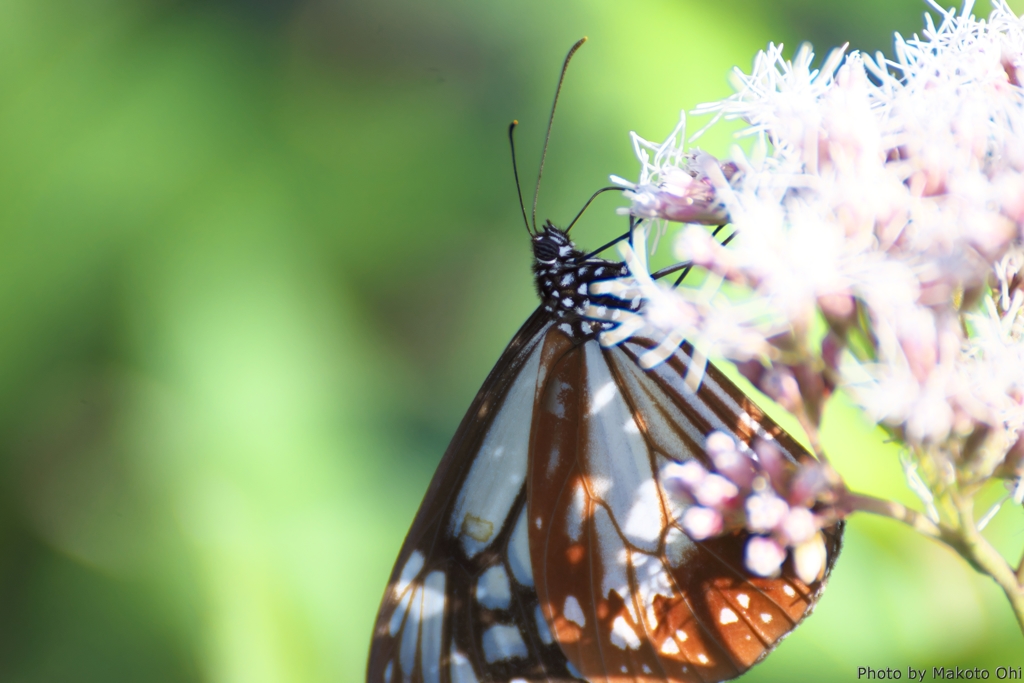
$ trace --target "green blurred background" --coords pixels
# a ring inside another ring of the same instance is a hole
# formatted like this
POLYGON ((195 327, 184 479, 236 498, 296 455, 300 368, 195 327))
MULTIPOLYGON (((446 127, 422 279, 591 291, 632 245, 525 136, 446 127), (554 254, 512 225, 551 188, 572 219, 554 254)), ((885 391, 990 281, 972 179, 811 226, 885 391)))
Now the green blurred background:
MULTIPOLYGON (((827 47, 847 41, 868 50, 889 49, 892 30, 918 31, 924 6, 919 0, 774 0, 495 1, 331 0, 0 0, 0 681, 204 681, 230 683, 360 681, 373 619, 395 555, 445 444, 495 359, 533 307, 528 251, 515 200, 504 127, 517 117, 523 175, 533 177, 558 66, 573 40, 590 36, 568 78, 548 161, 539 214, 564 224, 609 174, 636 175, 628 130, 659 140, 673 128, 680 110, 729 93, 725 74, 771 40, 827 47)), ((816 615, 744 680, 855 680, 857 666, 918 667, 1024 665, 1022 637, 1000 593, 952 554, 891 522, 859 516, 849 523, 845 551, 816 615)), ((838 400, 827 415, 826 442, 852 486, 911 502, 892 448, 838 400)), ((622 229, 615 196, 601 198, 574 234, 593 247, 622 229)), ((1002 549, 1015 560, 1024 546, 1024 513, 1005 509, 989 528, 1002 549)), ((720 155, 729 141, 723 130, 703 144, 720 155)))

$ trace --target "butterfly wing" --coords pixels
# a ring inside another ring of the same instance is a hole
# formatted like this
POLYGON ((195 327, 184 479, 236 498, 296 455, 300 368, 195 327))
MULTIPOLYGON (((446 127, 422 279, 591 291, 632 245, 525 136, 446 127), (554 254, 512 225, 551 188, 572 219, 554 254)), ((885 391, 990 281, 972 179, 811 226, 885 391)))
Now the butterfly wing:
MULTIPOLYGON (((744 536, 731 535, 696 544, 684 534, 678 522, 682 511, 664 492, 657 477, 666 463, 694 457, 708 465, 703 439, 713 430, 723 431, 748 444, 755 436, 773 439, 793 462, 810 456, 711 365, 698 391, 692 392, 683 382, 690 359, 686 346, 652 371, 641 371, 636 358, 652 344, 636 339, 606 350, 593 343, 544 352, 559 358, 551 365, 534 424, 529 485, 530 552, 533 558, 538 597, 557 640, 580 674, 594 681, 720 681, 738 676, 763 657, 811 611, 825 583, 807 586, 788 571, 778 578, 752 578, 743 565, 744 536)), ((840 528, 828 533, 828 571, 838 555, 840 528)), ((548 344, 559 345, 549 334, 548 344)))
POLYGON ((567 662, 549 630, 534 589, 526 526, 526 481, 530 431, 539 387, 543 385, 549 360, 543 356, 545 335, 554 328, 550 315, 538 310, 520 329, 484 383, 458 429, 435 474, 393 569, 374 628, 367 679, 370 683, 465 683, 520 680, 555 682, 577 680, 569 673, 567 662))
MULTIPOLYGON (((433 682, 614 680, 717 681, 736 677, 762 658, 812 610, 824 582, 807 586, 789 572, 774 580, 750 577, 743 564, 744 537, 734 535, 694 544, 677 524, 681 513, 657 481, 662 465, 694 457, 705 462, 704 437, 715 429, 748 443, 755 437, 773 438, 793 462, 811 457, 711 365, 698 392, 687 389, 684 379, 690 360, 685 346, 653 371, 641 371, 636 358, 653 344, 635 339, 607 350, 592 339, 579 344, 544 312, 538 310, 515 336, 475 399, 440 464, 395 565, 375 626, 368 673, 370 683, 433 682)), ((838 555, 840 528, 828 536, 828 571, 838 555)))

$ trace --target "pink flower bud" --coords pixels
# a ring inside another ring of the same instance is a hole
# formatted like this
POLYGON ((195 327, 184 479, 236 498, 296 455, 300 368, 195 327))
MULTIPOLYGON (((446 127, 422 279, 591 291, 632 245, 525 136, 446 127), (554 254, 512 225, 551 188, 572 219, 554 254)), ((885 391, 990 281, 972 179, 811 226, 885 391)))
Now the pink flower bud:
POLYGON ((796 546, 806 542, 818 532, 818 525, 812 512, 804 507, 796 507, 791 509, 782 522, 780 532, 787 545, 796 546))
POLYGON ((791 466, 779 450, 777 445, 773 441, 758 439, 753 444, 753 448, 758 457, 758 461, 762 469, 769 477, 773 488, 780 493, 786 490, 791 472, 791 466))
POLYGON ((772 493, 765 493, 751 496, 746 500, 747 526, 748 530, 757 533, 769 533, 779 526, 789 513, 789 507, 785 501, 772 493))
POLYGON ((802 402, 799 384, 788 368, 776 367, 763 375, 757 386, 763 392, 790 412, 797 412, 802 402))
POLYGON ((919 382, 924 382, 930 375, 938 363, 938 340, 934 320, 928 312, 921 310, 916 310, 913 316, 913 320, 907 321, 906 329, 902 331, 899 340, 912 373, 919 382))
POLYGON ((817 464, 806 464, 800 468, 794 477, 789 489, 788 502, 793 506, 813 506, 819 495, 829 488, 830 484, 823 467, 817 464))
POLYGON ((757 473, 753 462, 749 456, 740 452, 732 438, 721 432, 714 432, 708 436, 705 447, 712 459, 717 471, 741 488, 749 488, 757 473))
POLYGON ((765 577, 777 575, 782 564, 786 557, 786 551, 779 543, 770 537, 760 536, 752 536, 747 542, 745 554, 745 563, 747 568, 755 574, 765 577))
POLYGON ((721 533, 724 523, 722 515, 718 512, 708 508, 697 506, 692 506, 685 511, 682 520, 683 528, 691 538, 698 541, 706 539, 721 533))
POLYGON ((844 329, 855 322, 856 312, 856 303, 849 291, 840 291, 820 295, 817 301, 819 308, 828 321, 844 329))
POLYGON ((760 361, 755 359, 751 359, 744 361, 736 361, 735 365, 740 374, 750 381, 754 386, 759 386, 762 378, 768 371, 760 361))
POLYGON ((693 492, 695 498, 702 505, 715 508, 721 508, 732 502, 739 494, 739 489, 735 484, 718 474, 708 474, 693 492))
POLYGON ((662 484, 669 493, 686 498, 690 498, 695 490, 709 474, 702 465, 693 459, 684 463, 670 463, 661 469, 662 484))
MULTIPOLYGON (((642 208, 645 213, 652 213, 658 217, 673 221, 709 225, 718 225, 729 221, 728 213, 716 194, 714 185, 707 172, 716 172, 714 168, 719 162, 708 154, 701 154, 698 161, 690 172, 675 168, 666 169, 659 185, 642 208)), ((717 166, 723 177, 727 179, 736 173, 735 164, 717 166)))
POLYGON ((733 438, 724 432, 718 431, 713 431, 707 437, 705 443, 705 450, 714 460, 718 454, 727 453, 734 453, 736 450, 736 443, 733 438))
POLYGON ((806 584, 810 584, 822 578, 826 561, 826 548, 822 534, 818 532, 809 539, 794 549, 794 567, 798 577, 806 584))
POLYGON ((1021 87, 1021 72, 1019 60, 1016 56, 1011 53, 1004 46, 1001 58, 1001 63, 1006 73, 1008 82, 1015 86, 1021 87))
POLYGON ((838 371, 842 352, 845 347, 844 341, 830 331, 822 341, 821 348, 821 356, 826 365, 831 370, 838 371))

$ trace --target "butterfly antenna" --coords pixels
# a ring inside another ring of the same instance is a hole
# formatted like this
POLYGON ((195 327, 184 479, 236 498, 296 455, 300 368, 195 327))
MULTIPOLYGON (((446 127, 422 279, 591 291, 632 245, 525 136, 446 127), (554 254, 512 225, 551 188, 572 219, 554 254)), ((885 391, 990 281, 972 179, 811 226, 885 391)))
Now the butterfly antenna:
POLYGON ((608 191, 621 190, 621 187, 613 186, 609 186, 596 191, 584 205, 578 213, 569 224, 564 232, 568 233, 591 204, 600 194, 608 191))
POLYGON ((536 211, 540 185, 542 176, 551 132, 559 95, 567 68, 571 59, 577 50, 588 40, 585 36, 572 46, 565 59, 557 86, 553 104, 551 110, 545 138, 535 190, 531 215, 533 228, 536 232, 536 211))
POLYGON ((512 162, 517 192, 522 215, 528 233, 532 236, 534 235, 526 215, 517 168, 514 138, 514 129, 518 124, 518 120, 513 120, 509 126, 508 133, 511 149, 512 162))

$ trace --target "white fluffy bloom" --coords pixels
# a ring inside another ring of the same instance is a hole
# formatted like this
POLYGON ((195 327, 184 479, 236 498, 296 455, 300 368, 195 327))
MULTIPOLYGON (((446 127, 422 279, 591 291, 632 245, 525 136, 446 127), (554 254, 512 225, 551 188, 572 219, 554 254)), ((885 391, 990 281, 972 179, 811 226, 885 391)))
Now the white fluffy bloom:
POLYGON ((835 324, 838 317, 860 315, 873 340, 871 361, 846 359, 840 368, 843 380, 870 415, 899 429, 914 443, 940 441, 980 423, 1004 432, 1007 444, 1024 424, 1024 366, 1021 276, 1024 205, 1024 22, 999 0, 986 20, 974 17, 970 0, 959 13, 931 6, 942 17, 937 26, 928 14, 921 37, 897 38, 892 59, 836 49, 814 70, 809 46, 802 46, 790 62, 782 57, 782 46, 771 45, 757 56, 750 74, 735 71, 736 94, 695 110, 718 119, 741 119, 749 125, 740 135, 754 138, 748 153, 735 148, 725 163, 686 146, 682 123, 663 144, 633 138, 642 169, 636 184, 612 177, 624 187, 634 216, 696 224, 730 223, 737 235, 725 248, 700 225, 683 227, 674 243, 676 256, 708 270, 709 275, 699 287, 672 289, 649 278, 643 253, 626 252, 634 279, 618 286, 646 297, 645 318, 602 339, 613 344, 642 328, 665 341, 644 363, 658 362, 685 338, 703 355, 721 355, 739 360, 772 355, 771 337, 787 330, 804 340, 817 314, 835 324))

